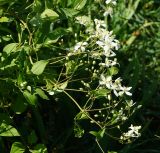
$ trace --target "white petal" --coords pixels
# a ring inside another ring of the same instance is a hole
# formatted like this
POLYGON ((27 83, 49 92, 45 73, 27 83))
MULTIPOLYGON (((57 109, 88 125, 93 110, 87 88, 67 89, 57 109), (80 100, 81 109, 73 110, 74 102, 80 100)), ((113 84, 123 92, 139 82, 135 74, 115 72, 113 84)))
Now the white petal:
POLYGON ((127 94, 125 95, 132 96, 132 93, 131 93, 127 91, 125 93, 127 94))

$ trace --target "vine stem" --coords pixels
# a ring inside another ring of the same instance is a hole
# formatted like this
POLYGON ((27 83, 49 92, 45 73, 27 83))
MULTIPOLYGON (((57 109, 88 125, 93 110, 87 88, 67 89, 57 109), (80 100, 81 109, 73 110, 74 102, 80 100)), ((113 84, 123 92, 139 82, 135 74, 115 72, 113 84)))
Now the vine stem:
POLYGON ((98 141, 96 138, 95 140, 98 146, 102 152, 103 153, 105 153, 98 141))
POLYGON ((102 129, 104 128, 96 121, 86 113, 83 109, 77 102, 73 97, 64 90, 63 92, 72 100, 82 113, 84 113, 90 120, 96 124, 102 129))

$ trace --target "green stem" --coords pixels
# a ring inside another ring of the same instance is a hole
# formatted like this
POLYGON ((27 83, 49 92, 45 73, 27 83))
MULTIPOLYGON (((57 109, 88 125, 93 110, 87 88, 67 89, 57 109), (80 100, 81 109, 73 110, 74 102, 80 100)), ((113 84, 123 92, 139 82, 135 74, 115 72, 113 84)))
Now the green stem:
POLYGON ((91 117, 87 114, 89 113, 84 112, 86 111, 84 110, 83 109, 72 96, 65 91, 63 91, 75 104, 79 109, 82 113, 83 113, 92 121, 96 124, 102 129, 104 128, 96 121, 91 117))

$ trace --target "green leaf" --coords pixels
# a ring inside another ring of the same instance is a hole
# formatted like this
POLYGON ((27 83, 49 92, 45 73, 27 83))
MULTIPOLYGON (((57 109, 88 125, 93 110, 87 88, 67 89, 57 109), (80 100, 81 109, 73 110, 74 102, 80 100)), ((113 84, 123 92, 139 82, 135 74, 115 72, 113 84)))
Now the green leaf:
POLYGON ((118 74, 118 70, 119 71, 117 67, 112 67, 108 69, 110 70, 109 71, 110 75, 114 75, 118 74))
POLYGON ((22 143, 18 142, 14 142, 12 145, 10 153, 24 153, 25 152, 25 148, 22 143))
POLYGON ((26 110, 27 106, 27 104, 23 96, 18 96, 16 100, 15 100, 11 106, 12 110, 17 114, 21 114, 22 113, 26 110))
POLYGON ((80 9, 84 8, 85 4, 86 6, 87 0, 75 0, 74 7, 74 9, 78 10, 82 10, 80 9))
POLYGON ((3 48, 3 52, 7 52, 5 53, 9 54, 13 52, 17 51, 17 49, 18 43, 11 43, 7 45, 3 48))
POLYGON ((93 90, 91 93, 96 97, 94 98, 99 98, 107 96, 107 94, 111 92, 110 90, 106 89, 96 89, 98 90, 93 90))
POLYGON ((70 17, 71 18, 79 13, 79 11, 74 9, 67 8, 63 8, 60 10, 62 10, 66 17, 70 17))
POLYGON ((41 14, 41 18, 44 19, 54 20, 58 18, 59 16, 56 12, 50 9, 45 9, 45 11, 41 14))
POLYGON ((37 142, 38 139, 36 135, 35 131, 32 131, 28 137, 28 142, 29 144, 33 144, 37 142))
POLYGON ((43 90, 39 88, 36 88, 36 92, 40 97, 44 99, 49 100, 48 96, 47 96, 43 90))
POLYGON ((67 62, 66 65, 66 73, 67 75, 71 75, 74 71, 76 71, 78 67, 75 61, 73 60, 71 60, 67 62))
POLYGON ((3 122, 2 124, 1 122, 0 129, 0 136, 8 137, 19 136, 20 136, 18 132, 14 127, 3 122))
POLYGON ((45 68, 48 63, 48 61, 46 60, 39 60, 41 61, 37 61, 37 62, 33 64, 31 71, 33 74, 38 75, 42 74, 45 68))
POLYGON ((42 24, 42 20, 38 14, 37 16, 35 16, 29 21, 32 26, 36 27, 40 27, 42 24))
POLYGON ((12 120, 8 114, 4 113, 0 113, 0 124, 3 122, 7 124, 13 123, 12 122, 12 120))
POLYGON ((44 144, 39 144, 35 146, 34 149, 35 150, 30 150, 31 153, 48 153, 47 149, 44 144))
POLYGON ((38 104, 37 103, 37 96, 35 94, 31 94, 29 91, 25 90, 23 93, 24 96, 29 104, 34 105, 38 104))
POLYGON ((80 138, 83 136, 85 131, 83 131, 85 130, 81 128, 79 124, 75 123, 77 124, 74 124, 74 133, 75 137, 80 138))
POLYGON ((104 137, 105 131, 105 129, 103 129, 97 132, 98 131, 90 131, 89 133, 93 135, 99 140, 104 137))
POLYGON ((66 81, 60 84, 58 89, 63 90, 67 87, 68 83, 68 81, 66 81))
POLYGON ((11 3, 13 1, 11 0, 0 0, 0 6, 4 5, 8 3, 11 3))
POLYGON ((86 112, 84 113, 84 112, 80 112, 76 115, 76 117, 75 117, 76 120, 88 119, 88 116, 89 116, 88 112, 86 112), (87 114, 87 115, 86 114, 87 114), (88 116, 87 116, 88 115, 88 116))
POLYGON ((0 19, 0 23, 4 22, 8 22, 9 20, 9 18, 5 17, 1 17, 0 19))
POLYGON ((66 35, 70 32, 72 32, 68 29, 62 28, 58 28, 54 30, 48 34, 46 40, 44 41, 44 45, 49 45, 53 43, 56 43, 58 40, 60 38, 65 35, 66 35))

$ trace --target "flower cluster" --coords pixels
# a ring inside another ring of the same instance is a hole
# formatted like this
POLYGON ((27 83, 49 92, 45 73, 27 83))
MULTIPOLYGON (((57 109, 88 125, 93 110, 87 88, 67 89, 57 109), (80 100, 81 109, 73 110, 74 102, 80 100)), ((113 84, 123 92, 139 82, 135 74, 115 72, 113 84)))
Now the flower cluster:
MULTIPOLYGON (((82 110, 84 114, 89 116, 90 111, 94 112, 93 118, 89 117, 91 123, 96 123, 99 127, 103 128, 112 127, 117 127, 117 125, 125 121, 134 111, 131 107, 136 104, 131 100, 123 100, 124 96, 132 96, 132 93, 130 91, 132 87, 127 87, 122 84, 122 79, 119 77, 116 78, 116 74, 118 73, 117 66, 119 63, 117 62, 116 53, 120 46, 119 41, 115 37, 112 31, 107 31, 107 26, 105 20, 95 19, 90 18, 90 19, 86 16, 76 16, 76 22, 83 26, 83 30, 78 37, 77 43, 69 49, 67 56, 67 62, 66 66, 70 66, 71 68, 75 66, 76 72, 79 66, 81 72, 87 73, 83 75, 88 77, 80 79, 80 75, 78 75, 78 80, 81 80, 81 85, 77 91, 82 91, 80 92, 86 93, 86 97, 88 98, 87 102, 82 110), (100 101, 102 105, 97 108, 97 106, 94 106, 94 100, 99 101, 99 97, 104 99, 100 101), (69 61, 70 58, 72 62, 69 61), (112 72, 115 70, 116 72, 112 72)), ((129 136, 133 137, 140 136, 138 133, 139 127, 135 127, 131 125, 129 132, 123 134, 121 137, 122 138, 127 140, 129 136)), ((105 3, 109 6, 105 8, 112 8, 113 5, 116 5, 116 0, 106 0, 105 3)))
POLYGON ((117 78, 114 82, 112 79, 112 76, 106 76, 105 78, 104 74, 101 74, 99 84, 106 87, 111 90, 113 90, 114 94, 118 97, 119 96, 123 96, 121 95, 125 94, 129 96, 133 95, 128 91, 133 87, 125 87, 121 85, 122 78, 121 80, 121 78, 117 78))
POLYGON ((124 132, 120 138, 120 140, 126 142, 127 140, 127 143, 130 143, 132 140, 133 139, 140 137, 141 135, 139 132, 139 131, 141 128, 141 126, 134 126, 131 124, 130 128, 129 126, 129 131, 125 133, 124 132))

